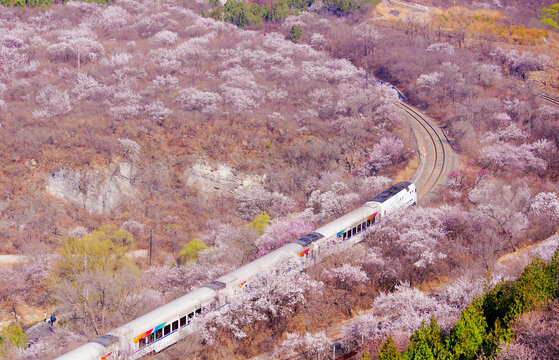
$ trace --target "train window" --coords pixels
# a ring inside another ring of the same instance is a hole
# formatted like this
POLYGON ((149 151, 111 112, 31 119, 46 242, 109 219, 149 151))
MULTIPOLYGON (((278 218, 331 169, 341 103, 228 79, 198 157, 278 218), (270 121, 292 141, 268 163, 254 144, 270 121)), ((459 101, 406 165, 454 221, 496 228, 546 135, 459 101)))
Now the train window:
POLYGON ((156 340, 161 338, 162 337, 163 329, 160 329, 156 331, 156 335, 155 338, 156 340))
POLYGON ((355 235, 356 233, 356 228, 355 226, 352 230, 352 234, 355 235))
POLYGON ((371 219, 367 220, 367 225, 365 226, 370 227, 371 225, 371 220, 369 220, 371 219))
POLYGON ((343 235, 342 239, 345 240, 346 240, 347 234, 348 233, 344 232, 343 235))
POLYGON ((176 322, 175 320, 172 324, 172 331, 174 331, 178 329, 179 325, 179 321, 177 320, 176 322))
POLYGON ((194 313, 190 313, 189 315, 188 313, 188 322, 189 324, 191 320, 189 319, 192 319, 194 315, 194 313))
POLYGON ((142 347, 146 346, 146 338, 141 338, 143 339, 139 339, 138 344, 139 344, 139 348, 144 348, 142 347))
POLYGON ((348 234, 347 239, 351 238, 352 234, 351 229, 349 231, 348 229, 347 236, 348 234))
POLYGON ((361 225, 360 223, 357 227, 357 232, 360 232, 361 230, 361 225))
POLYGON ((181 327, 186 325, 187 321, 186 323, 186 316, 182 317, 180 319, 180 325, 181 327))
POLYGON ((200 315, 202 313, 202 309, 200 308, 201 309, 198 309, 194 312, 198 315, 200 315))
POLYGON ((166 325, 164 328, 164 335, 168 335, 171 331, 171 325, 169 324, 170 325, 166 325))
POLYGON ((154 340, 154 333, 152 332, 153 333, 149 334, 147 341, 148 344, 154 342, 155 338, 154 340))
POLYGON ((366 225, 365 221, 362 225, 362 228, 363 230, 366 229, 366 225))

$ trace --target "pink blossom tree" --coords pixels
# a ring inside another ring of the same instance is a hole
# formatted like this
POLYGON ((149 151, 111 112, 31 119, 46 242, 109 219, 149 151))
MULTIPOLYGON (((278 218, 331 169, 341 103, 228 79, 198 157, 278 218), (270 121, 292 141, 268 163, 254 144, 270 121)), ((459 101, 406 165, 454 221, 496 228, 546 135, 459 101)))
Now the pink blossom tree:
POLYGON ((222 97, 217 93, 209 91, 200 90, 193 88, 187 88, 179 91, 179 96, 177 99, 177 101, 181 107, 185 110, 215 111, 217 109, 217 105, 222 101, 222 97))
POLYGON ((419 87, 426 90, 431 91, 435 89, 435 88, 438 84, 443 74, 439 72, 432 72, 434 73, 424 74, 420 75, 417 79, 416 82, 419 87))
POLYGON ((516 184, 514 188, 510 185, 506 185, 496 181, 486 180, 481 182, 473 189, 469 192, 468 197, 470 201, 474 206, 474 212, 479 219, 485 224, 483 233, 489 242, 487 249, 489 252, 496 251, 493 247, 504 241, 508 243, 513 250, 516 250, 515 236, 525 229, 529 223, 525 214, 528 210, 531 197, 531 192, 526 183, 521 181, 516 184))
POLYGON ((308 209, 303 212, 282 217, 274 220, 271 225, 268 225, 264 233, 256 241, 256 245, 258 249, 258 254, 261 256, 280 247, 290 241, 294 240, 303 235, 310 232, 314 229, 313 216, 312 212, 308 209))
POLYGON ((306 332, 305 334, 287 333, 287 338, 276 351, 276 356, 283 357, 287 354, 297 354, 305 359, 314 359, 328 352, 331 342, 325 332, 320 332, 313 334, 306 332))
POLYGON ((72 110, 68 93, 60 90, 54 86, 50 85, 42 89, 37 95, 35 99, 40 108, 41 109, 33 111, 33 117, 40 119, 45 119, 54 116, 66 114, 72 110))
MULTIPOLYGON (((252 279, 244 285, 242 290, 230 299, 228 305, 219 311, 213 312, 193 323, 194 329, 201 330, 203 335, 208 342, 212 343, 219 339, 215 337, 217 329, 225 329, 229 331, 238 339, 247 338, 247 331, 256 331, 260 328, 270 328, 275 332, 278 328, 282 318, 293 315, 306 301, 305 294, 310 291, 319 292, 323 284, 311 279, 306 273, 297 273, 295 277, 293 273, 280 270, 262 274, 252 279)), ((291 264, 287 259, 283 264, 291 264)))
POLYGON ((253 185, 248 187, 238 190, 235 196, 241 216, 246 219, 251 219, 260 213, 270 213, 279 216, 289 213, 295 206, 295 202, 285 195, 278 192, 273 192, 266 190, 262 185, 253 185))
POLYGON ((556 193, 548 192, 547 193, 539 192, 534 198, 530 205, 530 209, 533 214, 537 216, 544 217, 546 222, 553 224, 557 224, 559 220, 559 199, 556 193))
POLYGON ((335 268, 328 270, 324 270, 323 275, 331 281, 335 286, 339 288, 347 291, 351 291, 357 284, 363 283, 369 280, 367 274, 362 270, 360 266, 354 266, 349 264, 345 264, 340 267, 335 268))
POLYGON ((150 104, 145 106, 144 111, 149 115, 151 119, 159 125, 162 125, 165 120, 172 114, 172 110, 168 109, 162 101, 158 100, 150 104))
POLYGON ((514 50, 507 51, 499 47, 492 54, 511 72, 517 74, 524 78, 529 71, 541 70, 548 66, 550 62, 550 58, 546 55, 535 55, 529 52, 521 52, 514 50))
POLYGON ((100 83, 93 77, 85 73, 78 73, 76 84, 72 90, 72 94, 80 101, 84 99, 90 101, 97 103, 100 103, 111 97, 113 89, 107 86, 100 83))
POLYGON ((178 37, 177 33, 167 30, 163 30, 158 32, 152 37, 151 37, 149 41, 153 44, 158 45, 168 45, 166 46, 172 45, 177 41, 178 37))
POLYGON ((317 214, 319 218, 323 220, 335 217, 338 217, 344 214, 356 205, 360 199, 358 194, 354 193, 348 192, 348 186, 341 182, 337 182, 332 185, 331 190, 326 191, 316 190, 312 192, 307 202, 307 206, 311 207, 316 215, 317 214))
POLYGON ((494 144, 486 146, 480 151, 479 161, 482 166, 488 167, 492 166, 498 169, 508 169, 520 173, 527 173, 531 171, 535 171, 541 173, 547 169, 547 162, 539 156, 541 152, 538 152, 538 144, 522 144, 518 146, 509 143, 499 142, 494 144))
POLYGON ((373 175, 383 168, 390 166, 400 161, 404 154, 403 150, 404 148, 402 140, 399 139, 394 136, 385 136, 378 143, 374 145, 372 152, 370 152, 367 160, 358 171, 359 174, 366 175, 373 175))
POLYGON ((539 227, 544 231, 544 235, 551 235, 555 230, 559 221, 559 199, 556 193, 550 192, 539 192, 534 198, 530 206, 530 213, 537 219, 539 227))

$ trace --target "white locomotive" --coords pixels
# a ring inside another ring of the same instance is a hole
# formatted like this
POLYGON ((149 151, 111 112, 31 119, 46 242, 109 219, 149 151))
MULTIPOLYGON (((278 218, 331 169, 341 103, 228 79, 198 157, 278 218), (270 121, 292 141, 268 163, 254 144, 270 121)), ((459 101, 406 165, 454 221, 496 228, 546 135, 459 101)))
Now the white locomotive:
POLYGON ((300 238, 219 278, 214 281, 109 332, 74 350, 59 357, 58 360, 89 360, 136 359, 153 352, 158 352, 180 340, 182 329, 189 325, 192 318, 205 312, 226 305, 227 297, 234 293, 253 277, 270 268, 270 264, 275 264, 286 256, 298 255, 301 260, 301 270, 329 255, 362 240, 365 232, 379 222, 399 210, 417 203, 416 185, 408 182, 400 182, 381 193, 360 207, 300 238))

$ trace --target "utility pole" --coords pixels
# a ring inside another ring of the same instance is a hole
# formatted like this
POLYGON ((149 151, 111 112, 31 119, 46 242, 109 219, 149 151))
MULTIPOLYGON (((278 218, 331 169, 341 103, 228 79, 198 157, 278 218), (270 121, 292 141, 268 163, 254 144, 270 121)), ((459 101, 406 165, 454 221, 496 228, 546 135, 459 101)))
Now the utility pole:
POLYGON ((152 229, 150 228, 149 245, 149 266, 153 265, 152 264, 152 229))

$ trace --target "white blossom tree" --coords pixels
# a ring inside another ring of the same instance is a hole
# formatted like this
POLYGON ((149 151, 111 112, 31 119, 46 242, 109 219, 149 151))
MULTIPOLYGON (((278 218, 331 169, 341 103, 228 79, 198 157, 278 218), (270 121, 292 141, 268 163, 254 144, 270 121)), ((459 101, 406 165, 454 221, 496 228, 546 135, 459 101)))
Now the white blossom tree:
POLYGON ((66 114, 72 110, 72 106, 70 104, 70 98, 67 91, 60 91, 56 86, 49 85, 42 89, 37 95, 35 99, 40 108, 41 109, 33 111, 33 117, 40 119, 46 119, 54 116, 66 114))
POLYGON ((341 182, 337 182, 332 185, 331 190, 326 191, 320 190, 316 190, 312 192, 307 202, 307 206, 311 207, 321 220, 327 219, 340 216, 346 213, 350 209, 354 207, 360 199, 356 193, 348 192, 348 188, 347 185, 341 182))
POLYGON ((325 332, 320 332, 313 334, 306 332, 305 334, 287 333, 287 338, 275 352, 276 356, 284 356, 287 354, 297 354, 305 359, 314 359, 328 352, 331 342, 325 332))
POLYGON ((276 219, 269 225, 267 227, 263 234, 256 240, 256 245, 261 256, 284 245, 284 244, 312 231, 314 228, 313 215, 309 208, 301 213, 293 214, 276 219))
POLYGON ((404 146, 402 141, 394 136, 385 136, 378 143, 374 145, 372 152, 369 153, 369 156, 365 164, 359 169, 359 173, 363 175, 368 175, 368 176, 376 174, 381 169, 390 166, 401 160, 404 154, 404 146))

